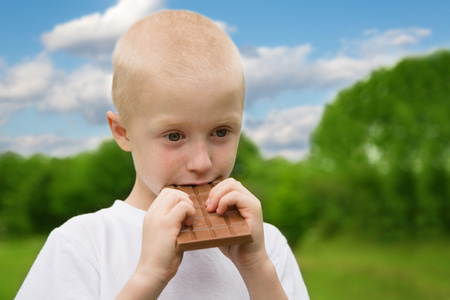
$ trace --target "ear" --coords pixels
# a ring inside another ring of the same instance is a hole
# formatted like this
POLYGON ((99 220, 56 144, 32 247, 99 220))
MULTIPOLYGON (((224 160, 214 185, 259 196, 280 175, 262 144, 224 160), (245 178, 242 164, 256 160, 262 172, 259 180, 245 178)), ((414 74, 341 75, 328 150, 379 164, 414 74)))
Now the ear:
POLYGON ((113 111, 108 111, 107 114, 107 118, 109 125, 111 131, 114 138, 121 149, 125 151, 130 152, 131 150, 131 144, 129 139, 128 138, 127 133, 127 129, 122 125, 121 121, 120 116, 112 112, 113 111))

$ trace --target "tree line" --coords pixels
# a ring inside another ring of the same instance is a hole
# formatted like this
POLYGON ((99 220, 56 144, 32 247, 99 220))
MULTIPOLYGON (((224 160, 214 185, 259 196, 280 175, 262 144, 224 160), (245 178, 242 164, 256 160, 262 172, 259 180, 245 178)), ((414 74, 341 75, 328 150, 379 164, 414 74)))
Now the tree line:
MULTIPOLYGON (((393 240, 415 238, 450 237, 450 122, 447 115, 450 110, 450 51, 442 50, 426 56, 406 58, 391 68, 381 68, 338 94, 335 100, 327 105, 320 123, 311 135, 311 149, 308 157, 298 162, 291 162, 281 158, 265 159, 250 137, 242 136, 232 176, 238 179, 262 201, 265 220, 278 226, 293 245, 311 230, 326 236, 338 234, 351 234, 370 239, 393 240)), ((133 185, 135 177, 131 155, 122 151, 113 140, 104 143, 96 150, 65 158, 53 158, 38 154, 27 158, 8 151, 0 155, 0 237, 34 233, 46 233, 74 215, 90 212, 112 205, 114 199, 125 199, 133 185)))

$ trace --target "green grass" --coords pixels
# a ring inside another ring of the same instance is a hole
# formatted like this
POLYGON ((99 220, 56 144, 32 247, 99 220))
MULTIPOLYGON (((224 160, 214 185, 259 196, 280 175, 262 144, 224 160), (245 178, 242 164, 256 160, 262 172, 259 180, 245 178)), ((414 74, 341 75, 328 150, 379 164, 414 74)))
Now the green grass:
POLYGON ((43 245, 47 237, 35 236, 27 239, 22 239, 0 240, 0 299, 13 299, 26 276, 32 264, 43 245))
MULTIPOLYGON (((294 251, 298 259, 310 296, 312 300, 343 299, 350 300, 355 299, 376 300, 405 299, 450 300, 450 241, 434 241, 422 242, 417 244, 404 242, 387 244, 357 241, 348 239, 316 240, 310 238, 303 241, 299 247, 294 251)), ((45 237, 38 236, 26 239, 0 240, 0 299, 13 299, 38 253, 45 241, 45 237)))
POLYGON ((391 300, 406 299, 410 300, 421 299, 430 300, 434 299, 445 300, 450 299, 450 241, 429 241, 416 244, 408 242, 386 244, 369 242, 363 242, 346 239, 338 239, 334 240, 306 240, 295 250, 311 299, 316 300, 363 299, 368 300, 375 299, 391 300))

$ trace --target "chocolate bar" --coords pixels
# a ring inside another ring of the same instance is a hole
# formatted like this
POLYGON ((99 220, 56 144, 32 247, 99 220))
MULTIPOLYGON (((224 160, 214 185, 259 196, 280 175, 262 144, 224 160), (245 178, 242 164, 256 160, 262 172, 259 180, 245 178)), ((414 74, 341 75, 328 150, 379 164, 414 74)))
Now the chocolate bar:
POLYGON ((224 215, 220 215, 214 212, 210 213, 206 211, 205 203, 208 198, 211 189, 220 182, 220 178, 215 181, 206 185, 196 186, 180 186, 172 185, 166 187, 177 189, 187 193, 194 204, 195 214, 192 226, 187 226, 183 225, 177 238, 177 251, 184 251, 238 244, 252 241, 251 233, 243 218, 235 206, 230 206, 224 215))

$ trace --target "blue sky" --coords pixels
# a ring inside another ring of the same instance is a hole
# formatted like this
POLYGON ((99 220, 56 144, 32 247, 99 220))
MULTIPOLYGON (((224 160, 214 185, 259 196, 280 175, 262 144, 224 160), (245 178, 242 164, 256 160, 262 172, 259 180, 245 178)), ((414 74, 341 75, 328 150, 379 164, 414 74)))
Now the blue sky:
POLYGON ((110 58, 116 40, 137 19, 161 9, 189 9, 208 16, 224 28, 239 48, 242 55, 247 81, 247 106, 245 116, 244 132, 259 145, 266 156, 280 155, 296 161, 308 154, 308 136, 320 120, 324 105, 332 100, 338 91, 367 76, 374 69, 395 64, 400 59, 409 55, 419 55, 443 48, 450 48, 449 22, 450 1, 320 1, 267 1, 245 0, 212 1, 202 0, 85 0, 69 1, 47 0, 34 1, 24 0, 0 0, 0 152, 11 150, 27 155, 40 152, 50 155, 65 156, 94 148, 110 135, 105 116, 106 111, 112 108, 110 96, 111 65, 110 58))

